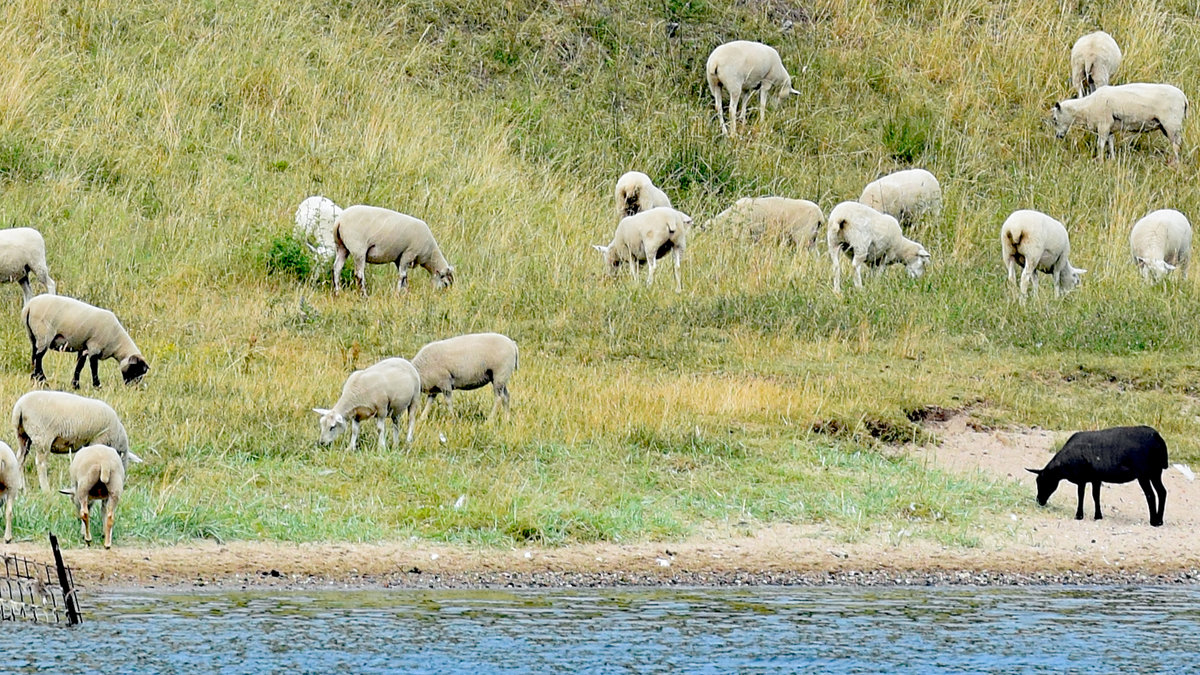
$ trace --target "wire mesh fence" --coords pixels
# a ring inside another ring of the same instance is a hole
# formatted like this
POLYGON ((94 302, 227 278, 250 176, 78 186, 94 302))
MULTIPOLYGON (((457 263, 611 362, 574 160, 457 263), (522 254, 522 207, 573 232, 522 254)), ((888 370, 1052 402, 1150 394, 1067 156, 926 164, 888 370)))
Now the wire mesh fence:
POLYGON ((73 625, 82 622, 72 570, 63 564, 56 537, 50 533, 50 541, 55 560, 53 565, 7 554, 3 556, 4 572, 0 580, 0 620, 7 621, 23 620, 38 623, 73 625))

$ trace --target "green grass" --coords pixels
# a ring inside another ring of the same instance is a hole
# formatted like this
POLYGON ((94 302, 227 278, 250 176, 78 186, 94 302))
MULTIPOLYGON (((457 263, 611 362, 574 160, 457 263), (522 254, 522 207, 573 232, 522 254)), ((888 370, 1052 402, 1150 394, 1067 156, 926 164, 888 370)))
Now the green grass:
MULTIPOLYGON (((710 525, 740 529, 776 522, 825 523, 848 536, 883 530, 968 545, 994 514, 1030 507, 1032 498, 1007 482, 951 477, 884 446, 934 440, 906 416, 919 407, 972 405, 990 424, 1036 424, 1062 431, 1144 421, 1162 429, 1176 459, 1200 459, 1195 377, 1200 354, 1200 290, 1194 275, 1155 288, 1142 284, 1128 256, 1127 231, 1147 211, 1170 206, 1196 217, 1197 122, 1188 119, 1181 167, 1167 167, 1164 138, 1121 138, 1116 161, 1098 164, 1082 131, 1057 142, 1043 120, 1053 101, 1068 95, 1067 54, 1075 37, 1103 25, 1126 52, 1119 81, 1164 81, 1200 93, 1200 21, 1186 3, 1059 2, 956 0, 906 2, 490 2, 311 0, 104 3, 80 6, 13 0, 0 13, 0 224, 39 227, 60 292, 115 310, 153 367, 141 389, 122 389, 112 363, 103 364, 101 396, 121 413, 143 464, 132 470, 116 543, 219 539, 374 541, 409 537, 499 545, 681 537, 710 525), (943 216, 913 233, 934 255, 929 274, 913 282, 896 269, 839 298, 830 293, 829 260, 818 253, 755 246, 719 230, 692 233, 682 295, 661 278, 652 289, 606 278, 590 245, 611 237, 611 185, 627 169, 648 172, 699 223, 745 195, 778 194, 815 200, 827 211, 882 174, 911 164, 934 171, 946 190, 943 216), (457 419, 438 411, 409 450, 377 451, 371 426, 357 451, 317 447, 314 407, 331 405, 349 371, 389 355, 411 356, 426 341, 478 329, 506 332, 522 345, 511 419, 486 426, 489 393, 463 394, 457 419), (368 269, 370 298, 331 295, 327 269, 309 269, 286 242, 298 201, 319 192, 344 205, 368 202, 427 220, 457 272, 452 290, 437 293, 418 269, 404 297, 393 295, 395 269, 368 269), (739 37, 776 45, 801 92, 732 141, 720 136, 702 68, 712 46, 739 37), (998 227, 1017 208, 1038 208, 1065 221, 1072 235, 1072 263, 1090 270, 1080 291, 1056 300, 1049 283, 1024 307, 1014 301, 999 262, 998 227)), ((28 342, 18 323, 19 289, 0 286, 0 402, 28 390, 28 342)), ((66 498, 30 494, 18 507, 17 536, 35 538, 49 526, 75 540, 66 498)), ((51 353, 45 364, 54 386, 67 385, 72 359, 51 353)))

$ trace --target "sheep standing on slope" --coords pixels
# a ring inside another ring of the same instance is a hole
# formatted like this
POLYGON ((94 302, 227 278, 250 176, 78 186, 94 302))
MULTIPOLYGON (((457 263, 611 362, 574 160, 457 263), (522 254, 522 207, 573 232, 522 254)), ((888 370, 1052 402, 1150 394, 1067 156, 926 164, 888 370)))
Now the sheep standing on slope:
POLYGON ((1050 111, 1057 138, 1063 138, 1072 126, 1080 126, 1097 134, 1098 138, 1097 159, 1104 160, 1106 145, 1111 155, 1115 155, 1113 131, 1126 131, 1136 133, 1162 131, 1172 145, 1173 157, 1170 161, 1177 163, 1182 142, 1182 130, 1188 107, 1188 100, 1185 94, 1174 86, 1162 84, 1135 83, 1123 85, 1102 87, 1082 98, 1057 102, 1050 111))
POLYGON ((618 222, 623 218, 657 207, 671 207, 671 201, 663 191, 654 185, 649 176, 641 172, 631 171, 622 175, 616 183, 614 199, 616 218, 618 222))
POLYGON ((777 242, 812 248, 826 217, 816 203, 806 200, 769 196, 756 198, 746 197, 738 199, 733 206, 713 218, 709 225, 732 224, 755 242, 766 236, 777 242))
POLYGON ((636 267, 644 263, 648 267, 647 286, 651 284, 658 259, 672 253, 674 257, 674 271, 677 293, 681 292, 681 258, 686 248, 686 236, 693 222, 691 217, 670 207, 659 207, 622 219, 618 225, 613 239, 608 246, 596 245, 592 247, 603 255, 606 268, 613 275, 622 263, 628 264, 635 281, 637 277, 636 267))
POLYGON ((827 242, 833 268, 833 287, 836 294, 841 292, 841 275, 840 258, 843 252, 852 258, 855 287, 862 288, 862 270, 864 266, 882 268, 893 263, 903 263, 910 277, 915 278, 921 276, 931 256, 922 245, 904 237, 898 222, 895 218, 858 202, 846 201, 837 205, 829 214, 827 232, 827 242))
POLYGON ((1132 229, 1130 236, 1131 253, 1144 279, 1149 282, 1156 283, 1177 267, 1182 267, 1182 274, 1186 276, 1189 262, 1192 239, 1192 228, 1187 218, 1178 211, 1170 209, 1160 209, 1152 212, 1137 222, 1132 229))
POLYGON ((23 227, 0 230, 0 281, 17 281, 21 287, 24 303, 28 303, 33 294, 29 279, 30 274, 35 275, 46 287, 48 295, 56 294, 56 283, 50 276, 46 260, 45 243, 41 234, 36 229, 23 227))
POLYGON ((342 209, 331 200, 322 196, 310 196, 301 202, 295 214, 294 237, 308 246, 319 259, 326 260, 332 259, 337 251, 333 235, 333 226, 342 209))
POLYGON ((103 528, 105 549, 111 548, 116 506, 123 491, 125 476, 124 466, 116 450, 106 445, 97 444, 84 447, 76 452, 69 466, 72 488, 59 490, 70 497, 73 504, 77 506, 83 540, 90 546, 92 541, 89 519, 91 501, 104 500, 104 515, 103 528))
POLYGON ((105 402, 64 392, 52 391, 32 391, 20 397, 13 408, 12 418, 19 444, 17 457, 18 463, 23 464, 31 449, 34 453, 40 487, 43 492, 50 492, 46 463, 49 453, 68 453, 88 444, 103 444, 115 449, 124 462, 142 462, 129 448, 129 441, 124 427, 115 411, 105 402))
POLYGON ((517 369, 519 360, 517 344, 508 337, 495 332, 463 335, 432 342, 422 347, 411 361, 420 374, 421 389, 428 399, 421 416, 424 420, 438 393, 442 394, 452 415, 453 413, 452 394, 453 390, 471 390, 492 383, 496 401, 488 418, 493 419, 502 403, 506 415, 509 409, 510 396, 506 384, 517 369))
POLYGON ((1097 31, 1080 37, 1071 48, 1070 61, 1072 84, 1080 98, 1090 94, 1100 87, 1106 86, 1121 64, 1122 56, 1120 48, 1112 37, 1104 31, 1097 31))
POLYGON ((90 360, 93 387, 99 387, 98 360, 110 358, 118 361, 121 373, 126 386, 138 382, 150 369, 137 346, 112 312, 69 297, 62 296, 40 295, 30 300, 23 309, 21 316, 32 346, 32 379, 45 382, 42 360, 47 350, 70 351, 79 353, 72 380, 72 388, 79 388, 79 378, 85 362, 90 360))
POLYGON ((933 218, 937 216, 942 206, 942 190, 936 177, 928 171, 921 169, 910 169, 895 172, 882 177, 872 182, 865 187, 858 201, 897 219, 902 228, 908 228, 924 220, 926 216, 933 218))
POLYGON ((782 63, 779 53, 773 48, 762 43, 740 40, 723 44, 715 48, 707 59, 706 67, 707 81, 713 96, 723 134, 737 136, 736 124, 740 106, 741 121, 745 124, 749 99, 756 89, 759 93, 760 123, 765 117, 768 99, 774 89, 775 98, 783 100, 792 94, 800 94, 792 86, 792 79, 782 63), (729 123, 726 125, 723 109, 723 92, 727 92, 729 97, 729 123))
POLYGON ((1033 210, 1018 210, 1007 218, 1001 229, 1002 259, 1006 268, 1009 282, 1017 284, 1015 268, 1022 267, 1019 290, 1022 303, 1027 298, 1030 285, 1037 289, 1037 271, 1051 275, 1055 280, 1056 295, 1061 296, 1079 285, 1081 276, 1087 270, 1075 268, 1069 263, 1070 244, 1065 225, 1043 213, 1033 210))
POLYGON ((12 542, 12 525, 14 502, 16 496, 24 486, 22 466, 8 444, 0 440, 0 495, 5 499, 5 523, 4 540, 6 544, 12 542))
POLYGON ((362 293, 366 297, 365 264, 395 264, 399 273, 397 291, 406 291, 408 270, 418 264, 430 272, 435 289, 452 286, 454 269, 446 260, 426 223, 416 218, 387 209, 364 205, 355 205, 344 210, 334 223, 334 239, 337 251, 333 269, 333 277, 335 293, 341 290, 341 271, 348 256, 353 259, 355 277, 362 293))
POLYGON ((320 415, 320 445, 328 445, 350 425, 351 429, 348 451, 356 447, 361 422, 374 418, 378 429, 380 450, 387 450, 387 439, 385 422, 389 417, 393 423, 396 445, 400 443, 400 416, 408 411, 408 428, 405 442, 412 443, 417 412, 421 398, 421 378, 411 362, 401 358, 387 358, 365 369, 356 371, 349 376, 343 386, 341 395, 332 409, 314 408, 314 412, 320 415))
POLYGON ((1162 471, 1169 467, 1166 443, 1156 430, 1148 426, 1110 428, 1097 431, 1083 431, 1073 434, 1062 448, 1043 469, 1026 469, 1037 475, 1037 503, 1044 507, 1062 479, 1078 485, 1078 504, 1075 520, 1083 520, 1083 505, 1086 485, 1091 482, 1093 489, 1095 520, 1102 519, 1100 503, 1100 482, 1123 483, 1137 480, 1146 497, 1152 526, 1162 526, 1166 494, 1161 478, 1162 471))

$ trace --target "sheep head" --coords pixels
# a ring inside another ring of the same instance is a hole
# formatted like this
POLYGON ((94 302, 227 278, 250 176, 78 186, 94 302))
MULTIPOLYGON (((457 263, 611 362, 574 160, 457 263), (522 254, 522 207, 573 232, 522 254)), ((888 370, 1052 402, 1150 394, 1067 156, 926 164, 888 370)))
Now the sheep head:
POLYGON ((620 260, 612 251, 612 246, 593 245, 593 248, 603 256, 604 263, 606 268, 610 274, 615 274, 620 264, 620 260))
POLYGON ((1063 107, 1061 103, 1056 103, 1051 110, 1050 121, 1055 131, 1056 138, 1063 139, 1074 122, 1075 116, 1071 110, 1063 107))
POLYGON ((1136 261, 1144 279, 1150 282, 1155 283, 1159 282, 1177 267, 1168 263, 1163 260, 1152 260, 1137 256, 1136 261))
POLYGON ((433 277, 433 286, 437 289, 442 289, 450 287, 453 283, 453 277, 454 269, 452 265, 447 265, 444 270, 434 272, 433 277))
POLYGON ((1043 469, 1028 469, 1026 470, 1036 475, 1037 493, 1037 503, 1041 506, 1045 506, 1051 496, 1056 490, 1061 479, 1048 473, 1043 469))
POLYGON ((149 365, 140 354, 134 354, 127 357, 120 362, 120 369, 125 385, 133 385, 140 381, 149 370, 149 365))
POLYGON ((930 255, 922 245, 917 244, 917 249, 915 254, 906 264, 906 269, 910 278, 917 278, 923 275, 925 268, 929 263, 931 259, 930 255))
POLYGON ((343 415, 330 409, 314 408, 313 411, 319 415, 320 435, 317 443, 323 446, 327 446, 343 432, 347 426, 347 422, 343 415))

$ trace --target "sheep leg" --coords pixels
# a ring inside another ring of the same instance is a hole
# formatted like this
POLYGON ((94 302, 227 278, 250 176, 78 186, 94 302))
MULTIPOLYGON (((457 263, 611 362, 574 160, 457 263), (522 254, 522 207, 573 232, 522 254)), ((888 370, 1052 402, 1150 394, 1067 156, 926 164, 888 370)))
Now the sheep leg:
POLYGON ((354 450, 356 447, 360 430, 360 423, 356 420, 351 420, 351 435, 348 446, 348 450, 354 450))
POLYGON ((116 497, 111 496, 105 502, 104 527, 104 546, 106 550, 111 548, 112 531, 114 523, 116 502, 116 497))
POLYGON ((633 280, 636 282, 638 281, 638 272, 637 274, 638 263, 636 259, 631 255, 628 260, 628 265, 630 269, 633 280))
POLYGON ((360 258, 356 256, 353 261, 354 267, 354 276, 359 286, 360 291, 364 297, 367 297, 367 290, 365 284, 365 273, 366 257, 365 255, 360 258))
POLYGON ((378 449, 381 451, 386 451, 387 447, 387 438, 386 421, 384 416, 376 416, 376 424, 379 438, 378 443, 378 449))
POLYGON ((420 406, 420 396, 412 398, 413 399, 408 407, 408 428, 406 438, 406 443, 411 444, 414 437, 415 423, 418 410, 420 406))
POLYGON ((647 256, 647 265, 648 269, 647 282, 646 281, 648 287, 652 284, 657 262, 653 254, 652 253, 647 256))
POLYGON ((1149 518, 1152 524, 1156 521, 1158 514, 1158 510, 1156 507, 1156 496, 1151 486, 1149 477, 1139 477, 1138 482, 1145 496, 1149 511, 1149 518))
POLYGON ((448 389, 442 392, 446 403, 449 415, 452 417, 454 416, 454 409, 452 399, 452 389, 448 389))
POLYGON ((1083 507, 1085 497, 1086 483, 1078 483, 1078 502, 1077 511, 1075 517, 1076 520, 1082 520, 1084 516, 1083 507))
POLYGON ((339 246, 336 253, 333 268, 333 276, 334 294, 340 293, 341 288, 341 274, 345 264, 348 250, 339 246))
POLYGON ((730 95, 729 112, 730 136, 733 137, 737 135, 737 130, 736 125, 737 119, 738 103, 742 95, 741 86, 729 88, 730 95))
POLYGON ((77 360, 71 383, 74 389, 79 389, 79 377, 84 366, 88 355, 86 350, 85 350, 78 353, 77 360))
POLYGON ((830 246, 830 252, 833 276, 833 289, 836 295, 841 293, 840 280, 840 255, 841 253, 836 246, 830 246))
POLYGON ((423 409, 420 417, 420 421, 424 422, 433 404, 436 397, 436 393, 430 393, 426 399, 426 403, 423 409))
POLYGON ((1095 515, 1095 520, 1102 520, 1102 515, 1100 503, 1100 493, 1101 481, 1097 480, 1092 482, 1094 507, 1095 515))
POLYGON ((42 361, 47 350, 43 350, 39 351, 35 342, 32 351, 32 361, 33 371, 31 377, 34 381, 43 382, 47 381, 43 370, 42 361))
POLYGON ((101 386, 98 376, 98 363, 100 359, 100 354, 92 354, 89 359, 90 367, 92 378, 93 387, 98 388, 101 386))
POLYGON ((4 541, 7 544, 12 542, 12 528, 13 506, 13 501, 15 494, 15 489, 9 486, 5 499, 5 526, 4 541))
POLYGON ((760 88, 759 93, 759 101, 760 105, 759 110, 759 121, 760 125, 765 121, 765 113, 768 103, 768 95, 769 89, 765 86, 760 88))
POLYGON ((1161 475, 1154 475, 1149 480, 1157 493, 1157 515, 1151 517, 1151 526, 1162 526, 1164 522, 1164 515, 1166 495, 1166 489, 1162 482, 1161 475))
POLYGON ((84 540, 90 548, 91 543, 90 522, 90 504, 85 496, 83 504, 80 508, 81 532, 84 540))
POLYGON ((681 293, 682 288, 681 281, 681 253, 677 247, 673 252, 674 262, 674 273, 676 284, 676 293, 681 293))
POLYGON ((856 288, 863 288, 862 272, 866 259, 856 256, 852 261, 852 265, 854 273, 854 284, 856 288))
POLYGON ((35 453, 35 463, 40 487, 43 493, 50 493, 51 491, 48 477, 47 466, 47 460, 48 448, 44 450, 39 448, 35 453))
POLYGON ((748 104, 754 92, 752 89, 743 93, 739 103, 739 120, 743 125, 747 124, 748 110, 748 104))
POLYGON ((718 120, 721 126, 722 133, 729 136, 729 129, 724 117, 724 112, 722 104, 721 86, 719 83, 715 84, 710 81, 710 90, 714 98, 717 115, 718 120))
POLYGON ((1023 269, 1021 276, 1019 290, 1022 303, 1027 299, 1031 284, 1036 287, 1036 271, 1031 261, 1027 257, 1027 262, 1023 269))

